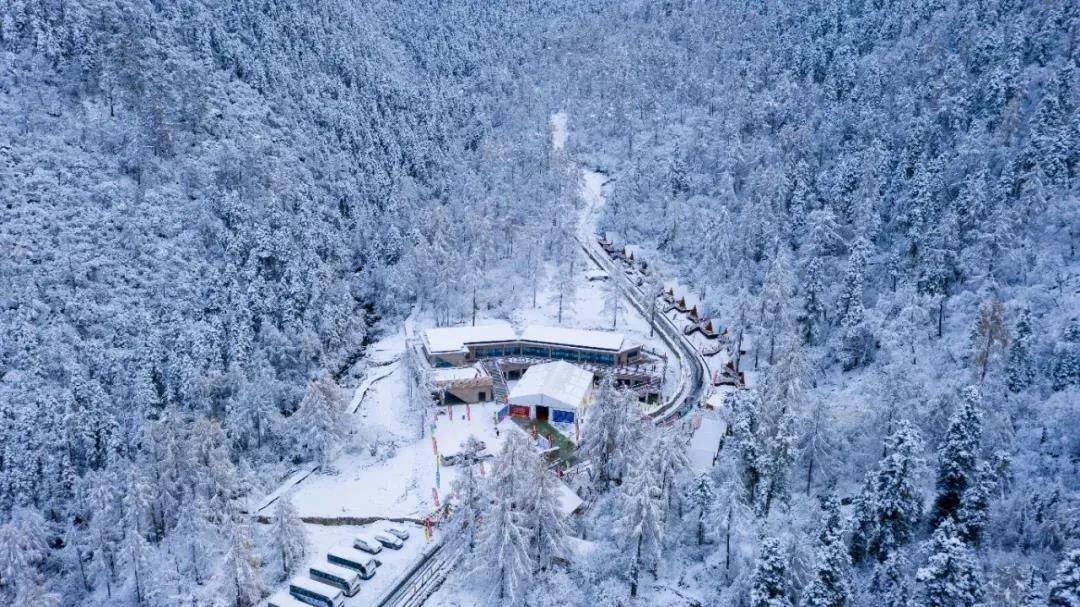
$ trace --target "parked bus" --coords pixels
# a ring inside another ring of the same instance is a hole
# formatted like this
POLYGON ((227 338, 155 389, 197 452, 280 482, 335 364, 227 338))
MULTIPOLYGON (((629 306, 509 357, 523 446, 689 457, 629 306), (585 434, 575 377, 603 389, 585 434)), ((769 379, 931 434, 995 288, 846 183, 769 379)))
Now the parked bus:
POLYGON ((335 564, 327 563, 325 564, 317 564, 310 567, 309 571, 311 579, 339 588, 349 597, 356 595, 360 588, 360 579, 357 573, 353 570, 335 564))
POLYGON ((306 578, 297 577, 290 582, 289 591, 292 596, 313 607, 344 607, 345 598, 341 590, 333 586, 306 578))
POLYGON ((295 598, 286 590, 282 590, 272 596, 267 603, 267 607, 309 607, 308 603, 304 603, 295 598))
POLYGON ((376 569, 379 564, 377 560, 368 555, 350 547, 342 546, 337 546, 328 551, 327 556, 327 560, 333 564, 343 566, 358 572, 359 576, 363 579, 369 579, 374 576, 376 569))

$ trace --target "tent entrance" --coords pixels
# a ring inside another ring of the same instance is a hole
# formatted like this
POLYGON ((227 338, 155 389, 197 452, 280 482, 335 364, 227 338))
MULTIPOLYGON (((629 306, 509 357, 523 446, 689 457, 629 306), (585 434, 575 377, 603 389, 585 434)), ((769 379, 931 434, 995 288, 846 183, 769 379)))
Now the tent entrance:
POLYGON ((536 415, 536 419, 540 421, 547 421, 549 418, 549 407, 537 405, 535 408, 536 415))

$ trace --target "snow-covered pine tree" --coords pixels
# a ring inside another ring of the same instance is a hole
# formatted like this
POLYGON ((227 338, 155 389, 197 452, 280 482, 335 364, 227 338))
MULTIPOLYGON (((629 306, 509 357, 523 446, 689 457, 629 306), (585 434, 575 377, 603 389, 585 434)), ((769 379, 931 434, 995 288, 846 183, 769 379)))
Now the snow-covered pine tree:
POLYGON ((352 417, 347 415, 343 409, 344 403, 341 390, 330 376, 322 376, 311 381, 298 410, 294 416, 296 421, 291 424, 296 430, 298 442, 312 460, 325 467, 330 465, 334 455, 342 440, 347 437, 352 423, 352 417))
MULTIPOLYGON (((475 550, 482 516, 488 502, 487 498, 480 482, 475 465, 469 460, 463 463, 451 489, 454 504, 448 526, 449 534, 462 537, 470 554, 475 550)), ((462 450, 463 454, 476 454, 481 451, 479 441, 471 435, 464 444, 462 450)))
POLYGON ((916 574, 916 580, 920 585, 918 596, 922 604, 938 607, 974 607, 982 603, 982 582, 978 567, 970 551, 961 538, 953 519, 949 517, 942 521, 926 544, 925 549, 929 555, 926 565, 919 568, 916 574))
POLYGON ((1009 345, 1006 357, 1006 385, 1011 392, 1019 392, 1030 386, 1034 379, 1035 373, 1031 340, 1033 333, 1030 310, 1025 306, 1018 311, 1016 323, 1013 332, 1013 339, 1009 345))
POLYGON ((908 582, 904 574, 906 562, 899 551, 895 551, 882 562, 877 563, 874 567, 868 588, 868 596, 863 603, 868 606, 873 605, 877 607, 909 607, 911 594, 908 582))
POLYGON ((699 546, 704 544, 705 534, 705 524, 713 508, 718 505, 714 503, 716 498, 711 477, 708 473, 701 473, 688 486, 685 498, 692 510, 697 512, 696 529, 695 536, 699 546))
POLYGON ((226 542, 223 565, 220 571, 223 595, 230 598, 235 607, 252 607, 260 601, 265 593, 261 570, 262 558, 258 551, 253 538, 250 525, 239 512, 226 513, 223 532, 226 542))
POLYGON ((974 476, 981 436, 981 415, 982 397, 977 387, 969 386, 961 391, 960 397, 949 423, 946 435, 939 449, 939 464, 937 476, 937 491, 930 523, 935 526, 946 518, 955 518, 962 505, 962 498, 967 487, 974 482, 974 476))
POLYGON ((674 506, 675 501, 681 499, 678 488, 685 480, 685 476, 690 468, 690 463, 686 453, 687 445, 674 429, 659 429, 655 434, 655 439, 647 452, 655 466, 658 485, 660 489, 660 504, 665 517, 669 515, 674 506))
POLYGON ((1074 548, 1067 551, 1057 569, 1054 579, 1050 582, 1047 603, 1048 607, 1080 607, 1080 548, 1074 548))
POLYGON ((497 491, 492 504, 485 512, 473 561, 472 574, 489 581, 491 586, 490 595, 498 604, 514 606, 522 604, 533 570, 533 564, 529 558, 527 533, 521 526, 521 514, 515 510, 511 497, 497 491))
POLYGON ((281 573, 281 579, 286 578, 300 566, 306 553, 307 538, 303 523, 293 504, 291 492, 287 492, 279 496, 275 505, 273 521, 270 530, 270 548, 274 557, 280 559, 281 573))
POLYGON ((957 513, 956 524, 961 538, 972 547, 979 547, 983 539, 983 534, 987 527, 990 515, 990 504, 997 489, 998 479, 989 462, 981 461, 976 464, 971 481, 965 489, 961 501, 961 505, 957 513))
POLYGON ((846 526, 841 514, 839 502, 830 490, 821 497, 821 505, 824 519, 816 550, 815 563, 811 581, 804 589, 800 605, 807 607, 844 607, 850 604, 852 596, 852 586, 850 576, 850 558, 842 536, 846 526))
POLYGON ((1080 384, 1080 318, 1073 318, 1068 321, 1061 339, 1054 346, 1049 367, 1049 371, 1052 388, 1056 391, 1060 391, 1072 386, 1080 384))
POLYGON ((527 522, 525 526, 530 537, 530 559, 535 567, 542 571, 548 569, 558 560, 566 559, 569 553, 566 539, 568 535, 567 523, 561 508, 560 483, 553 473, 549 471, 540 457, 534 457, 531 463, 529 480, 532 482, 526 486, 524 497, 526 501, 524 510, 527 522))
POLYGON ((200 498, 188 496, 180 506, 176 525, 169 539, 171 546, 170 550, 176 562, 175 568, 180 574, 188 577, 198 585, 202 585, 209 571, 207 564, 211 561, 215 548, 214 542, 216 538, 208 521, 205 501, 200 498))
POLYGON ((750 582, 749 606, 754 607, 790 607, 792 603, 788 596, 787 568, 779 540, 771 537, 764 537, 761 542, 759 555, 755 563, 750 582))
POLYGON ((595 400, 586 411, 582 430, 581 451, 584 458, 592 463, 595 474, 593 480, 595 489, 602 492, 607 490, 611 484, 621 482, 631 459, 634 444, 641 434, 641 416, 635 395, 617 388, 611 375, 607 373, 601 380, 595 400))
POLYGON ((637 597, 640 574, 644 570, 652 569, 660 557, 663 539, 663 525, 662 512, 659 500, 661 492, 655 470, 643 457, 633 466, 620 494, 620 518, 618 526, 624 556, 627 560, 626 572, 630 586, 630 597, 637 597))
POLYGON ((526 500, 525 492, 531 483, 530 474, 533 469, 531 465, 537 456, 529 437, 522 431, 515 428, 508 432, 501 451, 493 461, 491 482, 493 491, 504 499, 509 501, 515 509, 521 509, 526 500))
POLYGON ((919 491, 918 475, 923 465, 921 457, 922 440, 917 430, 906 420, 901 420, 894 431, 885 441, 886 456, 879 462, 876 469, 868 474, 861 492, 855 501, 854 526, 850 548, 853 561, 857 564, 871 556, 883 561, 898 548, 910 540, 923 513, 922 497, 919 491))

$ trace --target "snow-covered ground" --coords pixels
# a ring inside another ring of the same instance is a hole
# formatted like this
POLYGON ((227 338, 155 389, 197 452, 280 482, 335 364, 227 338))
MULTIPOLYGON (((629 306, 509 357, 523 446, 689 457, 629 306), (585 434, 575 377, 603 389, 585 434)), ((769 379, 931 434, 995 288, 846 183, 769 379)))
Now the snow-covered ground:
MULTIPOLYGON (((382 533, 389 527, 395 527, 407 530, 411 536, 400 550, 383 549, 375 558, 381 562, 374 577, 369 580, 362 580, 360 590, 356 596, 346 599, 345 607, 364 607, 374 604, 375 600, 391 586, 421 554, 430 543, 437 540, 437 534, 430 540, 426 539, 423 526, 407 523, 397 523, 377 522, 369 525, 355 526, 342 526, 306 525, 309 553, 305 563, 297 572, 296 577, 308 577, 309 568, 313 565, 326 563, 326 553, 332 547, 341 545, 348 546, 352 545, 352 538, 358 534, 371 535, 382 533)), ((285 588, 288 582, 283 582, 280 588, 285 588)))

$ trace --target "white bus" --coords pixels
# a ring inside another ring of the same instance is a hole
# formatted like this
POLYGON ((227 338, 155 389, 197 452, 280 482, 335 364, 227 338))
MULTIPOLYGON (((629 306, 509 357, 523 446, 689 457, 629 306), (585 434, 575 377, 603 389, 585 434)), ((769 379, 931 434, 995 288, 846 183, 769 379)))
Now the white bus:
POLYGON ((348 568, 357 571, 360 577, 366 580, 373 577, 379 564, 377 560, 366 554, 352 548, 344 546, 337 546, 328 550, 327 559, 330 563, 348 568))
POLYGON ((356 571, 348 568, 330 563, 312 565, 309 570, 310 577, 314 580, 328 584, 339 588, 349 597, 355 596, 360 588, 360 578, 356 571))
POLYGON ((344 607, 345 598, 341 590, 327 584, 304 578, 297 577, 290 582, 289 591, 292 596, 313 607, 344 607))
POLYGON ((267 607, 309 607, 309 605, 300 601, 295 598, 286 590, 281 590, 270 598, 267 603, 267 607))

